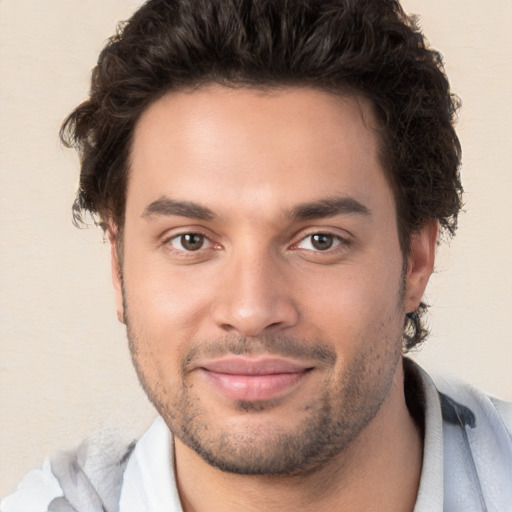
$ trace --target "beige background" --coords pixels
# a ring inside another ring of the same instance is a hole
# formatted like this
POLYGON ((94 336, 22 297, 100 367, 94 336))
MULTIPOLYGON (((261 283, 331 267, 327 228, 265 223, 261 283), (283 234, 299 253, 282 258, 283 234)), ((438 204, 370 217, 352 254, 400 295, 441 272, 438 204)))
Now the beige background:
MULTIPOLYGON (((128 357, 123 330, 116 320, 109 277, 108 250, 98 229, 77 230, 71 226, 70 208, 77 180, 76 155, 60 147, 56 134, 63 118, 86 95, 89 72, 106 38, 112 33, 117 20, 126 18, 140 2, 133 0, 0 0, 0 220, 1 236, 0 267, 0 389, 0 496, 10 491, 28 468, 40 464, 45 455, 57 448, 73 445, 99 427, 121 428, 129 436, 137 435, 148 425, 154 415, 138 385, 128 357)), ((437 269, 428 292, 431 308, 432 339, 417 357, 427 367, 449 371, 496 395, 512 400, 512 345, 509 335, 512 276, 512 174, 510 169, 512 72, 511 65, 512 0, 487 0, 408 0, 403 2, 409 12, 421 13, 422 24, 433 45, 444 53, 453 86, 465 102, 458 125, 464 149, 463 179, 466 190, 466 212, 461 219, 459 235, 449 248, 440 249, 437 269)))

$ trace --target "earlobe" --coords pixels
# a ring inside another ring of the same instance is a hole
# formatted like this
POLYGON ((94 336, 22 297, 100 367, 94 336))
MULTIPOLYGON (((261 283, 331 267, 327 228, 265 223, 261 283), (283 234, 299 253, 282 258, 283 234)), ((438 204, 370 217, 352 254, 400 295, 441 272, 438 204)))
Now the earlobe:
POLYGON ((406 313, 414 311, 419 305, 421 301, 434 267, 435 255, 439 230, 437 221, 431 221, 417 232, 411 235, 410 251, 405 279, 405 288, 404 305, 406 313))
POLYGON ((117 233, 117 226, 113 226, 109 225, 108 230, 108 234, 111 250, 111 266, 112 278, 115 294, 117 317, 119 321, 124 324, 125 323, 123 294, 123 286, 122 265, 119 256, 117 233))

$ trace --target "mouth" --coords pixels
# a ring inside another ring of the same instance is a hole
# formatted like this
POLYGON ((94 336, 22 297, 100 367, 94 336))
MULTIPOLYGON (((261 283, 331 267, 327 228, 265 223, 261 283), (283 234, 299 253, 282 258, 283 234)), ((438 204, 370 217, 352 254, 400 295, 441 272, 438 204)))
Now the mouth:
POLYGON ((240 357, 229 358, 205 362, 198 368, 206 379, 222 394, 231 399, 239 401, 259 401, 268 400, 289 393, 299 385, 313 369, 313 367, 293 361, 279 358, 266 358, 252 359, 240 357))

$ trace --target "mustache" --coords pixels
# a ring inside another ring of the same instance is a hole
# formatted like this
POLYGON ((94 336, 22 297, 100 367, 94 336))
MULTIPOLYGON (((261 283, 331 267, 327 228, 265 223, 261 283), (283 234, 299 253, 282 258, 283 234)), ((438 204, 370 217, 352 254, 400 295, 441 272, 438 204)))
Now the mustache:
POLYGON ((183 360, 182 369, 185 374, 193 365, 198 358, 218 358, 229 355, 252 356, 267 355, 288 358, 313 360, 323 367, 334 367, 337 358, 336 354, 330 346, 319 340, 307 340, 281 335, 255 337, 251 338, 240 336, 230 336, 220 339, 197 342, 187 351, 183 360))

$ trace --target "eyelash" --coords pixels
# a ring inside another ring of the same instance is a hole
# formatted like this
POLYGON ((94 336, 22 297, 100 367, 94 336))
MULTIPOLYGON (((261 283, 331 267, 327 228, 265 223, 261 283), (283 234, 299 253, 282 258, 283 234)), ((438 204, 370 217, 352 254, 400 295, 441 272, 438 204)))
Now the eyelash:
MULTIPOLYGON (((351 242, 348 238, 326 231, 315 231, 302 236, 299 241, 291 245, 289 249, 296 250, 303 250, 319 254, 332 254, 337 252, 350 246, 351 242), (316 247, 312 239, 315 237, 326 237, 332 239, 332 243, 323 250, 316 247), (308 240, 312 248, 301 248, 300 245, 308 240)), ((170 251, 178 253, 183 257, 189 257, 200 254, 209 249, 217 249, 221 246, 214 243, 205 233, 193 231, 189 231, 171 235, 162 241, 162 245, 168 247, 170 251), (183 238, 189 236, 198 236, 202 238, 202 245, 196 249, 186 249, 183 245, 183 238), (181 240, 181 248, 174 247, 172 243, 175 240, 181 240), (207 247, 203 246, 207 243, 207 247)))
POLYGON ((337 250, 335 249, 343 244, 346 244, 346 242, 343 238, 338 235, 333 234, 328 232, 317 232, 308 234, 300 239, 297 243, 292 246, 292 248, 297 249, 301 249, 300 245, 308 242, 311 247, 303 247, 301 248, 313 252, 324 253, 330 253, 337 250), (323 243, 321 241, 321 239, 327 239, 328 246, 322 249, 315 245, 323 243), (317 240, 315 241, 314 237, 317 237, 317 240))
POLYGON ((189 254, 196 254, 206 249, 203 247, 205 242, 209 243, 209 248, 213 248, 216 246, 205 233, 193 231, 188 231, 182 233, 174 234, 166 238, 162 241, 162 245, 165 246, 170 247, 170 251, 171 250, 178 253, 189 254), (181 249, 173 247, 172 242, 175 240, 183 240, 183 238, 188 236, 197 236, 201 237, 203 242, 201 246, 195 250, 188 250, 183 247, 183 244, 181 249))

